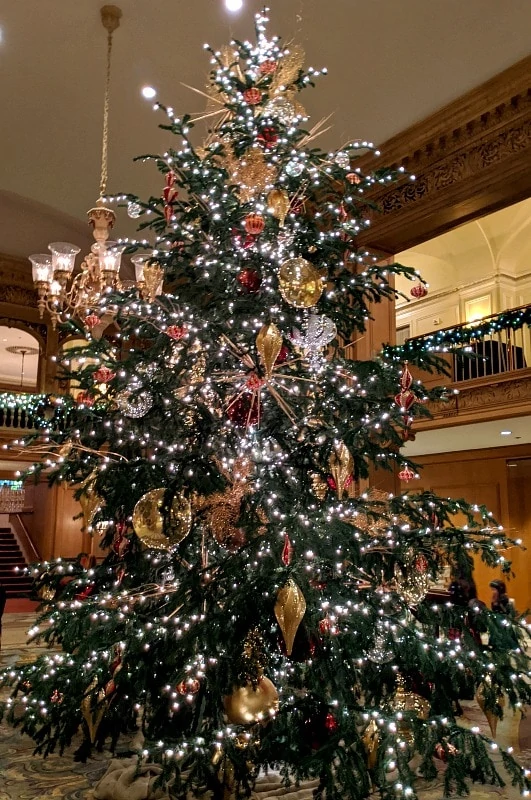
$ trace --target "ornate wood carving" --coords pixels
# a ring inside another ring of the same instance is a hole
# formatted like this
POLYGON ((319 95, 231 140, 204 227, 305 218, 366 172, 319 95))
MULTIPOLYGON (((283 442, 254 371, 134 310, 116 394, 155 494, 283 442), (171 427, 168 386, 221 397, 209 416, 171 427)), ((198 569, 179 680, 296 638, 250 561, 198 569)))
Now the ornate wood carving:
MULTIPOLYGON (((531 194, 531 57, 530 56, 382 145, 377 165, 403 165, 409 173, 415 174, 416 180, 403 179, 399 185, 378 187, 371 196, 382 210, 371 217, 371 228, 360 237, 360 245, 370 245, 383 253, 396 253, 442 233, 457 225, 523 199, 531 194)), ((366 164, 374 167, 374 159, 366 164)))

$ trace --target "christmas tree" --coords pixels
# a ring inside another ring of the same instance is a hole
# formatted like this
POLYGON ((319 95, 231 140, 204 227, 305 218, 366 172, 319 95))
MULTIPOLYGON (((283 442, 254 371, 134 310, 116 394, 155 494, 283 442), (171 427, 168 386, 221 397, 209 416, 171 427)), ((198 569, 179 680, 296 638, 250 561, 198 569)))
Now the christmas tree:
MULTIPOLYGON (((311 778, 328 798, 364 798, 377 786, 385 797, 415 797, 418 778, 433 778, 444 760, 446 791, 466 791, 466 779, 503 784, 486 737, 457 723, 458 697, 476 692, 493 728, 504 710, 530 700, 529 663, 522 646, 525 623, 473 603, 429 603, 429 590, 446 566, 463 587, 472 576, 473 556, 509 572, 504 551, 511 543, 484 509, 414 491, 394 496, 367 486, 372 467, 395 469, 407 481, 416 471, 399 450, 415 417, 427 413, 423 400, 443 396, 413 379, 401 348, 388 347, 368 362, 345 357, 368 326, 372 304, 394 297, 392 274, 417 275, 401 265, 385 266, 355 243, 373 210, 369 190, 379 182, 410 179, 400 170, 367 171, 368 142, 353 142, 330 154, 315 147, 324 122, 308 130, 300 93, 320 74, 304 67, 303 51, 266 37, 266 16, 257 16, 257 43, 237 42, 211 55, 207 140, 195 139, 194 120, 161 107, 175 146, 151 158, 162 175, 163 193, 146 201, 127 196, 129 215, 139 217, 146 239, 133 247, 154 250, 137 261, 144 284, 105 295, 81 321, 66 320, 65 331, 86 335, 86 344, 63 362, 63 377, 80 383, 75 403, 60 397, 42 412, 42 430, 25 446, 48 453, 36 470, 76 487, 86 526, 101 534, 106 558, 97 566, 59 560, 34 568, 44 602, 36 634, 58 650, 3 677, 14 688, 5 708, 9 720, 33 737, 41 754, 68 747, 81 727, 84 739, 76 757, 87 758, 92 747, 125 739, 139 726, 144 738, 140 758, 159 763, 173 797, 210 790, 216 798, 250 791, 260 770, 279 769, 287 783, 311 778)), ((436 368, 438 356, 419 347, 408 351, 411 367, 436 368)), ((528 777, 507 752, 502 760, 514 783, 526 790, 528 777)))

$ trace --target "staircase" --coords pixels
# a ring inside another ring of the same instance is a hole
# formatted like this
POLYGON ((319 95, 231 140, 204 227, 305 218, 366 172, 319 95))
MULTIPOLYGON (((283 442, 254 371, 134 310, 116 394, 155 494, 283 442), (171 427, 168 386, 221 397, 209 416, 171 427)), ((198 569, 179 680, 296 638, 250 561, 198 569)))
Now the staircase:
POLYGON ((0 527, 0 581, 6 590, 7 597, 19 597, 28 595, 31 590, 32 582, 28 576, 24 575, 22 571, 16 572, 14 568, 18 567, 21 571, 26 565, 26 563, 15 536, 10 528, 6 527, 0 527))

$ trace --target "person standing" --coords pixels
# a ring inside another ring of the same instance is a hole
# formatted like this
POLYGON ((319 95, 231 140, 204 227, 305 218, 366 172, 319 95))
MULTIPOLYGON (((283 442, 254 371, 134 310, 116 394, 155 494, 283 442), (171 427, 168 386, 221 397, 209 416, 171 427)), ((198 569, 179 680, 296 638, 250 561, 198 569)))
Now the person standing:
POLYGON ((509 614, 511 610, 511 603, 506 590, 506 585, 504 581, 497 579, 490 582, 489 586, 492 590, 491 603, 491 610, 497 613, 505 614, 509 614))

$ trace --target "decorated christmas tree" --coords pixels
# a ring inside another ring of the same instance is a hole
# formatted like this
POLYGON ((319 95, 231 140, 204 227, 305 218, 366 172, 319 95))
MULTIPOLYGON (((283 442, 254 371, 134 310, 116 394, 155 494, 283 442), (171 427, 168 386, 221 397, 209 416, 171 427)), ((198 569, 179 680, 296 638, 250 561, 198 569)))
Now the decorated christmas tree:
MULTIPOLYGON (((258 15, 256 43, 236 42, 212 55, 207 112, 209 135, 195 137, 193 119, 162 108, 173 145, 161 156, 148 156, 161 174, 161 193, 145 202, 128 195, 128 214, 139 219, 146 239, 131 245, 143 286, 106 294, 81 320, 66 320, 64 330, 87 338, 62 364, 63 376, 81 386, 75 402, 60 398, 43 412, 41 430, 25 446, 48 454, 35 470, 74 487, 82 505, 85 526, 100 536, 105 558, 97 566, 58 560, 34 568, 44 610, 35 631, 56 649, 4 676, 13 689, 6 717, 34 739, 42 754, 69 746, 81 729, 77 758, 88 758, 92 747, 129 741, 136 729, 142 733, 141 760, 159 763, 173 797, 210 790, 215 798, 250 792, 260 772, 278 769, 287 783, 314 779, 317 794, 332 798, 364 798, 376 787, 386 797, 414 797, 417 780, 433 778, 444 760, 446 790, 465 791, 467 779, 502 784, 487 738, 456 721, 459 697, 476 693, 493 727, 504 711, 530 700, 529 663, 522 646, 525 624, 468 602, 433 604, 429 591, 446 568, 463 588, 471 579, 474 556, 508 573, 507 539, 485 509, 410 491, 394 496, 376 487, 386 468, 409 480, 417 470, 399 451, 416 416, 428 413, 423 400, 442 396, 413 379, 402 348, 387 347, 373 360, 350 359, 377 303, 394 298, 393 274, 418 275, 403 266, 384 266, 356 243, 372 209, 371 188, 379 182, 410 179, 400 170, 367 171, 369 143, 352 142, 329 154, 316 147, 323 124, 308 127, 301 93, 320 73, 304 67, 303 51, 266 37, 266 16, 258 15)), ((437 355, 420 347, 408 349, 411 369, 436 367, 437 355)), ((507 752, 502 761, 514 783, 526 790, 527 776, 507 752)))

